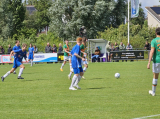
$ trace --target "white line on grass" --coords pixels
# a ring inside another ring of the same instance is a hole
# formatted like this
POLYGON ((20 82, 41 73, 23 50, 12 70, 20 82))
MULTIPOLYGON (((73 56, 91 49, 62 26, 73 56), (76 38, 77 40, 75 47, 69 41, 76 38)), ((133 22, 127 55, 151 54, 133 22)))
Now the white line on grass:
POLYGON ((144 117, 132 118, 135 119, 144 119, 149 117, 153 117, 160 116, 160 114, 155 115, 145 116, 144 117))

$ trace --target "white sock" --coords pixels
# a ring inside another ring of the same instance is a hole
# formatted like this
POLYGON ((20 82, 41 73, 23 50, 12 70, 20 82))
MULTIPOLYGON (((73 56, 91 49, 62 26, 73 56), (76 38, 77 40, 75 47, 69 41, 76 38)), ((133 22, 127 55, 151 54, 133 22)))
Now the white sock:
POLYGON ((2 77, 6 78, 10 73, 10 71, 9 71, 2 77))
POLYGON ((33 61, 31 61, 31 66, 33 66, 33 61))
POLYGON ((72 64, 70 62, 70 71, 72 68, 72 64))
POLYGON ((64 64, 63 62, 61 68, 62 69, 64 65, 64 64))
POLYGON ((69 87, 73 87, 74 84, 77 79, 78 81, 78 78, 75 74, 72 79, 71 86, 69 87))
POLYGON ((16 73, 15 69, 14 72, 15 73, 16 73))
POLYGON ((22 74, 24 69, 22 68, 20 68, 19 75, 17 76, 21 76, 21 74, 22 74))
POLYGON ((69 74, 69 77, 71 77, 72 73, 71 71, 69 74))
POLYGON ((78 84, 80 81, 82 77, 79 75, 78 77, 78 81, 77 79, 74 85, 78 85, 78 84))
POLYGON ((87 68, 85 67, 84 66, 83 71, 86 72, 87 68))
POLYGON ((154 94, 156 92, 157 80, 159 79, 154 79, 153 77, 152 86, 152 90, 154 94))

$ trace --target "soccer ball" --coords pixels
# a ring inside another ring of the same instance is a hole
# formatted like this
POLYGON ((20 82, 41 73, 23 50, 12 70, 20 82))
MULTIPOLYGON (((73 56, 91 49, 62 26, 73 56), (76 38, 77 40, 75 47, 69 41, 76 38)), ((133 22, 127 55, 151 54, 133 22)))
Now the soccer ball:
POLYGON ((115 73, 115 78, 120 78, 120 74, 119 73, 115 73))

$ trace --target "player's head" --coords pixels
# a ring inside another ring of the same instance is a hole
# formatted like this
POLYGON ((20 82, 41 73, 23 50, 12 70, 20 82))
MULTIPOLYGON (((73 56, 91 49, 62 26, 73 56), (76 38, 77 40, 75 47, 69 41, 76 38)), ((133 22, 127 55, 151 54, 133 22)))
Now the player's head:
POLYGON ((67 38, 65 41, 65 43, 68 45, 69 42, 67 38))
POLYGON ((160 27, 156 28, 156 35, 159 35, 160 37, 160 27))
POLYGON ((32 47, 32 44, 30 42, 30 47, 32 47))
POLYGON ((83 37, 82 39, 82 43, 85 44, 86 44, 86 37, 83 37))
POLYGON ((22 44, 22 49, 24 52, 27 48, 27 44, 22 44))
POLYGON ((17 39, 15 43, 18 47, 20 45, 20 41, 18 40, 17 39))
POLYGON ((47 46, 50 46, 50 43, 48 41, 47 46))
POLYGON ((80 46, 82 43, 82 39, 83 38, 79 37, 76 39, 78 45, 80 46))

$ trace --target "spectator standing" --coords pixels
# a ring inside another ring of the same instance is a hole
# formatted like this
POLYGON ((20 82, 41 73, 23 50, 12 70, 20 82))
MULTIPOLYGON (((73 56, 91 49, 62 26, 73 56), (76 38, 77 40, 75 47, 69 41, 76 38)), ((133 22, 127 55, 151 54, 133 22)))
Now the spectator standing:
POLYGON ((115 44, 115 48, 114 46, 115 50, 115 51, 119 51, 119 47, 116 41, 115 44))
POLYGON ((98 48, 97 46, 94 54, 96 55, 92 56, 92 59, 96 62, 98 62, 98 59, 100 55, 100 50, 98 48))
POLYGON ((51 47, 49 42, 48 42, 46 47, 45 48, 45 52, 47 53, 51 53, 52 52, 51 47))
POLYGON ((34 53, 38 53, 38 49, 35 44, 34 46, 33 44, 34 49, 34 53))
MULTIPOLYGON (((113 43, 111 43, 111 47, 110 52, 112 51, 116 51, 115 50, 113 43)), ((110 62, 111 62, 113 54, 114 53, 110 53, 110 62)))
POLYGON ((52 48, 53 53, 57 53, 57 48, 55 44, 53 44, 53 50, 52 48))
POLYGON ((59 46, 58 53, 62 53, 63 51, 62 44, 60 42, 59 46))
MULTIPOLYGON (((124 51, 122 50, 126 50, 125 45, 121 42, 119 46, 119 50, 124 51)), ((123 59, 122 62, 124 61, 123 59)), ((127 60, 126 61, 127 63, 127 60)))
MULTIPOLYGON (((0 48, 0 54, 4 54, 5 51, 1 45, 0 48)), ((1 66, 1 62, 0 64, 1 66)), ((3 64, 4 66, 4 63, 3 64)))
POLYGON ((128 43, 126 47, 127 50, 132 50, 132 45, 128 43))
POLYGON ((8 50, 7 54, 11 54, 10 53, 12 50, 10 43, 8 46, 8 50))
POLYGON ((125 45, 121 42, 119 46, 119 50, 125 50, 125 45))
POLYGON ((149 44, 147 40, 146 43, 144 47, 147 51, 148 49, 148 59, 149 57, 149 56, 151 48, 150 44, 149 44))
POLYGON ((0 48, 0 54, 4 54, 5 51, 1 45, 0 48))
MULTIPOLYGON (((46 47, 45 48, 45 52, 48 53, 52 53, 52 49, 49 42, 48 42, 46 47)), ((49 63, 51 62, 47 62, 47 64, 49 63)), ((53 63, 52 61, 51 63, 53 63)))
MULTIPOLYGON (((115 43, 115 51, 119 51, 119 47, 116 41, 115 43)), ((119 62, 119 60, 115 60, 115 62, 119 62)))
MULTIPOLYGON (((133 49, 131 44, 128 43, 126 49, 128 50, 132 50, 133 49)), ((131 61, 133 61, 132 59, 131 61)))
POLYGON ((106 46, 106 49, 108 53, 108 61, 110 61, 110 53, 111 45, 109 44, 111 44, 110 40, 106 46))

